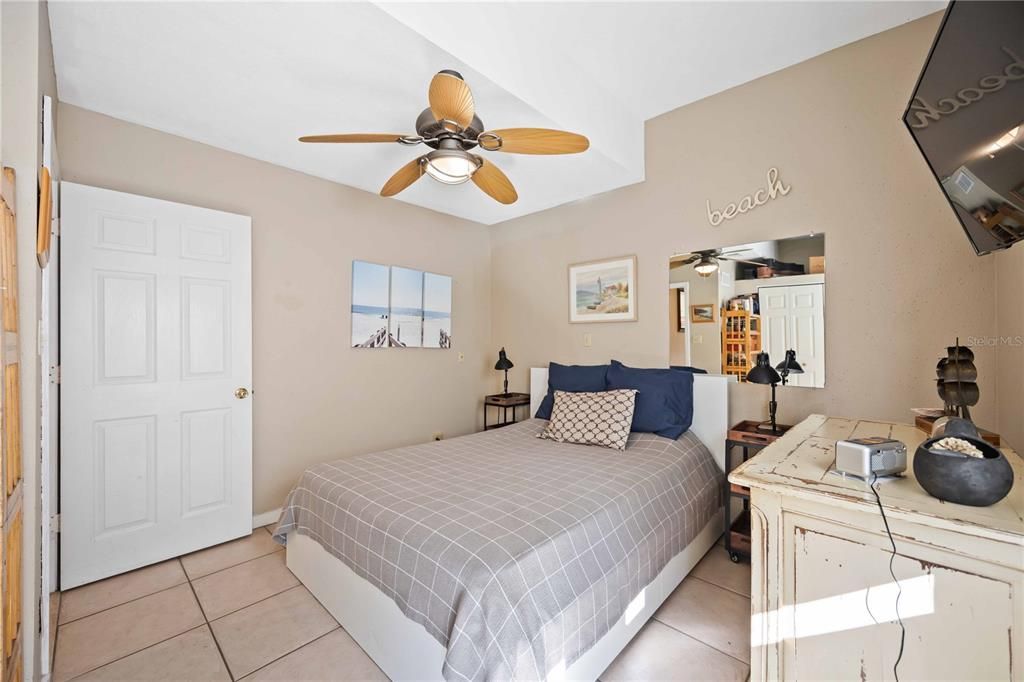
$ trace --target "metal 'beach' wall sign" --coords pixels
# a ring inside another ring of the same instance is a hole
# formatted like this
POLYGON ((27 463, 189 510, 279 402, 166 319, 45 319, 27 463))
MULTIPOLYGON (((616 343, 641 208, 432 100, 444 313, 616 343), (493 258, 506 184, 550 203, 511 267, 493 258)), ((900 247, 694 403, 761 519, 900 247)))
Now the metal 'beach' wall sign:
POLYGON ((712 209, 710 201, 706 201, 707 218, 712 226, 717 226, 737 216, 748 212, 759 206, 763 205, 769 201, 788 194, 792 189, 791 185, 785 185, 779 177, 779 172, 777 168, 773 167, 767 171, 767 186, 760 188, 754 192, 743 197, 737 202, 727 204, 722 210, 712 209))

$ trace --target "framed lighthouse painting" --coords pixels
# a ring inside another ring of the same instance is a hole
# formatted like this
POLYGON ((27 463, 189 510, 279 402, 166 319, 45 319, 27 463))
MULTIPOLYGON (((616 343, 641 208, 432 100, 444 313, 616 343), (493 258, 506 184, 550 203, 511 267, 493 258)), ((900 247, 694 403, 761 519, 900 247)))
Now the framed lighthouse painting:
POLYGON ((570 265, 568 272, 569 306, 569 321, 575 323, 636 321, 637 317, 636 294, 636 256, 626 256, 617 258, 570 265))

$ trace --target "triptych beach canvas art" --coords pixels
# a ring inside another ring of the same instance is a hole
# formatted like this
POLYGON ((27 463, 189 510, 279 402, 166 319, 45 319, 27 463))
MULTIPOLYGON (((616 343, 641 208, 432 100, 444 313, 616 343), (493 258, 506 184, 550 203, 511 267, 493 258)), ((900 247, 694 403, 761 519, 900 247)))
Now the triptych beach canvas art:
POLYGON ((360 261, 352 261, 352 346, 359 348, 406 347, 451 348, 452 277, 396 266, 389 266, 360 261))

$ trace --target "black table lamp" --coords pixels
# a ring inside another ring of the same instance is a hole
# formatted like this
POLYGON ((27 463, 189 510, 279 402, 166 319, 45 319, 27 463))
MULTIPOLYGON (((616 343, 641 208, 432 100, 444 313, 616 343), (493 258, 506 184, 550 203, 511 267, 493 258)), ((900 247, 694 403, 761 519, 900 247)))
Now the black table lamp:
POLYGON ((748 373, 746 378, 748 382, 771 386, 771 399, 769 403, 770 423, 758 425, 762 430, 769 430, 775 434, 779 433, 776 420, 777 409, 776 392, 776 386, 780 383, 785 384, 789 374, 803 373, 803 369, 796 360, 795 350, 788 350, 784 361, 778 365, 777 369, 772 367, 768 352, 759 352, 756 357, 756 364, 748 373))
POLYGON ((803 374, 804 372, 801 365, 796 360, 795 350, 790 349, 786 351, 785 360, 777 365, 775 369, 779 371, 781 378, 781 383, 786 386, 787 380, 789 374, 803 374))
POLYGON ((495 370, 503 370, 505 374, 503 395, 509 395, 508 386, 508 370, 514 367, 513 363, 507 357, 505 349, 502 347, 499 353, 499 357, 494 367, 495 370))

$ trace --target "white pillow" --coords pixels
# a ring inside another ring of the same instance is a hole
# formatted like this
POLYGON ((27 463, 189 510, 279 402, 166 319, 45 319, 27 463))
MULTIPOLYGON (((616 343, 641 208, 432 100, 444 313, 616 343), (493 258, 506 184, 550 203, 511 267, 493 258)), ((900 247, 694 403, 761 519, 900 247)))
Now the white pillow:
POLYGON ((624 451, 631 429, 637 391, 633 389, 618 389, 599 392, 577 392, 555 391, 551 417, 546 428, 537 437, 563 442, 598 445, 624 451))

